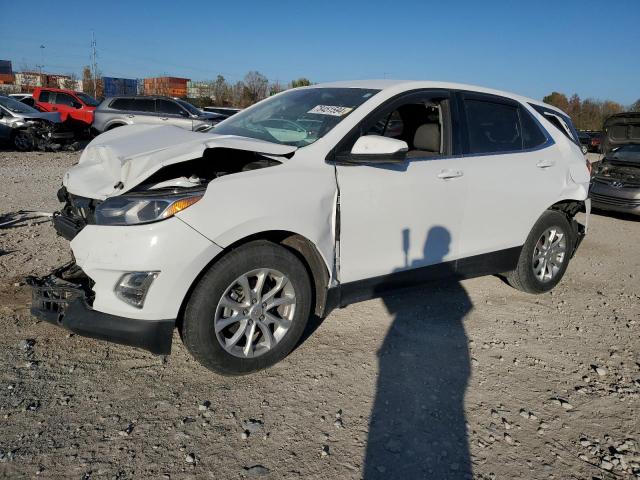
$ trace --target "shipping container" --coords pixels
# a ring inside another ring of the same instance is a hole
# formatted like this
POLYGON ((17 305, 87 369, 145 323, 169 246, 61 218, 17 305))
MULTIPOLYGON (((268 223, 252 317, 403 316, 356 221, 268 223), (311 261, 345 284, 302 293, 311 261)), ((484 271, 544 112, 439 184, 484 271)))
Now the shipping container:
POLYGON ((11 61, 7 60, 0 60, 0 74, 5 75, 13 75, 12 66, 12 65, 11 61))
POLYGON ((104 96, 133 95, 137 95, 138 91, 138 83, 137 79, 120 78, 110 77, 102 77, 104 92, 104 96))
POLYGON ((0 73, 0 84, 14 84, 15 82, 15 78, 13 74, 6 74, 0 73))
POLYGON ((187 97, 187 83, 191 80, 186 78, 172 77, 156 77, 154 78, 148 78, 144 79, 144 90, 146 95, 161 95, 173 97, 187 97))
POLYGON ((43 86, 42 79, 42 74, 35 72, 19 72, 15 74, 16 84, 22 86, 27 91, 32 91, 32 89, 36 87, 43 86))

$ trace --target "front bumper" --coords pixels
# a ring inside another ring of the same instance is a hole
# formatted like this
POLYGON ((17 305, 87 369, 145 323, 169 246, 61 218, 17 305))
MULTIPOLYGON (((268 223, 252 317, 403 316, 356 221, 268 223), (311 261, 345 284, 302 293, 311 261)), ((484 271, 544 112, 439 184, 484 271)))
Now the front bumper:
POLYGON ((32 289, 32 315, 48 322, 68 329, 82 336, 104 340, 145 349, 155 354, 166 355, 170 354, 175 319, 157 320, 140 320, 113 315, 97 311, 92 308, 93 295, 91 289, 92 282, 76 264, 70 263, 53 271, 49 275, 38 278, 29 276, 26 280, 32 289))
POLYGON ((593 207, 599 209, 640 215, 640 187, 627 185, 622 182, 616 182, 613 180, 605 182, 597 180, 593 182, 590 192, 593 207))

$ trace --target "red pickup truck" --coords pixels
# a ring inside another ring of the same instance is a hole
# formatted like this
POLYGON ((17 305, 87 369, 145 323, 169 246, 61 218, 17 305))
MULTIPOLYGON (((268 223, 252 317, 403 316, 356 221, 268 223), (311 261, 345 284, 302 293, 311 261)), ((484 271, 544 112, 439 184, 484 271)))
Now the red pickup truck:
POLYGON ((89 128, 93 121, 93 113, 99 102, 91 96, 81 92, 63 89, 44 87, 38 87, 34 89, 33 96, 36 108, 44 112, 59 112, 62 122, 74 124, 76 130, 89 128))

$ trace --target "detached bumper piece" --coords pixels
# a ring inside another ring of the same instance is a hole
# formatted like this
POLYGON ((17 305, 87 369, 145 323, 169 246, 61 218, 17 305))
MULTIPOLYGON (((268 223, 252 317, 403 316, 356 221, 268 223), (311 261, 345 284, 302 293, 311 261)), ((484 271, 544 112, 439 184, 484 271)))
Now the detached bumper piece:
POLYGON ((91 281, 77 265, 71 263, 59 268, 44 277, 27 277, 26 282, 32 287, 32 299, 31 314, 40 319, 65 328, 83 336, 140 348, 159 355, 166 355, 170 354, 175 319, 161 320, 141 320, 117 316, 96 311, 91 306, 92 299, 91 281))

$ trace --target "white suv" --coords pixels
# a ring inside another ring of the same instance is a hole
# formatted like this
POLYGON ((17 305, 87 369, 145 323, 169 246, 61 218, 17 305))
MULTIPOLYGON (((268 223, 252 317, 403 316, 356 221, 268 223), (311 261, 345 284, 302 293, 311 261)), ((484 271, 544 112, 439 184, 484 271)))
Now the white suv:
POLYGON ((66 205, 53 219, 57 231, 71 240, 75 263, 60 268, 45 277, 28 279, 33 288, 33 314, 81 334, 144 348, 158 354, 169 354, 176 325, 188 350, 205 366, 222 374, 245 374, 271 365, 285 357, 298 342, 310 315, 325 316, 335 307, 378 296, 390 289, 452 275, 458 278, 503 273, 514 287, 533 294, 548 291, 560 281, 586 229, 573 218, 579 211, 590 212, 588 196, 590 173, 570 118, 554 107, 512 94, 472 86, 437 82, 361 81, 318 85, 285 91, 232 116, 204 135, 169 126, 138 125, 110 131, 92 140, 77 164, 66 173, 58 196, 66 205))

